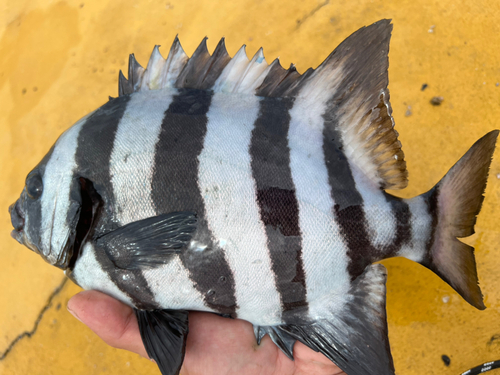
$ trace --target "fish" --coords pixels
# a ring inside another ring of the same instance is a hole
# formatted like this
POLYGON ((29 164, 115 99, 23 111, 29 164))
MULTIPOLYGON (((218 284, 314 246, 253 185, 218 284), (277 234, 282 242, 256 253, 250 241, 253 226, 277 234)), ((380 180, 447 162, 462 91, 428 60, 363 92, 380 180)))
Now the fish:
POLYGON ((392 114, 388 84, 388 52, 393 23, 384 19, 356 31, 341 43, 318 68, 299 73, 293 64, 285 70, 277 59, 268 64, 261 49, 249 60, 243 46, 231 59, 222 39, 210 55, 205 38, 189 58, 176 37, 165 60, 156 45, 145 69, 130 55, 127 79, 119 72, 118 95, 74 124, 62 134, 39 164, 28 175, 20 198, 9 208, 15 239, 58 268, 81 288, 99 290, 134 308, 145 349, 164 375, 179 374, 185 352, 190 311, 202 311, 252 322, 257 343, 266 335, 292 360, 296 341, 327 357, 348 375, 396 374, 389 346, 386 308, 386 268, 377 261, 392 257, 405 257, 430 269, 476 309, 485 309, 478 279, 473 248, 458 239, 472 235, 481 207, 498 133, 495 129, 479 139, 431 190, 411 199, 402 199, 385 191, 406 188, 409 176, 392 114))

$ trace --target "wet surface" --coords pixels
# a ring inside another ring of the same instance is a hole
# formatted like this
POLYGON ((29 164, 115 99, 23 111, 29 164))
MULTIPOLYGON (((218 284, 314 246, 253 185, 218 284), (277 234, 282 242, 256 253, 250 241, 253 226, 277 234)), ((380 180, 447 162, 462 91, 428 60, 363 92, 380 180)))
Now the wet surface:
MULTIPOLYGON (((489 131, 500 127, 500 53, 500 9, 492 1, 480 0, 456 6, 454 0, 374 1, 260 1, 218 2, 207 0, 176 0, 139 3, 130 0, 93 2, 73 1, 58 2, 23 0, 0 7, 0 173, 2 179, 0 199, 0 286, 0 374, 157 374, 157 367, 136 355, 109 348, 65 310, 67 300, 80 289, 69 281, 55 294, 63 279, 61 271, 45 263, 39 256, 20 245, 10 237, 11 225, 8 208, 19 196, 27 174, 50 148, 60 133, 81 117, 106 102, 109 95, 117 96, 119 68, 125 71, 129 53, 133 52, 144 67, 155 44, 161 44, 164 57, 177 33, 186 52, 190 55, 204 36, 209 36, 208 47, 211 52, 223 35, 231 56, 244 42, 251 57, 261 45, 269 62, 279 55, 285 68, 293 61, 301 73, 311 66, 316 67, 343 39, 360 27, 382 18, 392 18, 394 23, 389 72, 391 101, 410 176, 409 188, 395 194, 411 197, 429 190, 477 139, 489 131), (439 106, 432 106, 430 99, 439 96, 446 98, 439 106), (12 344, 23 332, 33 332, 25 336, 12 344)), ((388 316, 391 346, 398 374, 458 374, 474 366, 500 358, 500 155, 498 151, 494 158, 482 211, 476 226, 476 234, 464 241, 475 247, 479 278, 487 309, 479 311, 468 305, 446 284, 424 267, 406 260, 394 259, 383 262, 388 269, 388 316), (450 361, 449 367, 443 359, 445 354, 450 361)))

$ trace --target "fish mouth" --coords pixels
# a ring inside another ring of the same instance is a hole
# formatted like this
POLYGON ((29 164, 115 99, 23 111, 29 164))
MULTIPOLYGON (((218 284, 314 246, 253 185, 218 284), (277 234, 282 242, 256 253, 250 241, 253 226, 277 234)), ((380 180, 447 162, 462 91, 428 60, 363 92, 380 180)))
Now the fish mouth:
POLYGON ((71 271, 74 267, 82 252, 84 244, 93 236, 94 230, 103 202, 102 198, 97 192, 92 182, 86 178, 80 177, 79 180, 81 191, 81 196, 82 200, 80 213, 72 243, 68 244, 68 250, 62 253, 66 254, 64 261, 60 262, 71 271))
POLYGON ((26 245, 24 230, 25 222, 25 217, 24 213, 20 207, 19 200, 16 201, 16 202, 9 206, 9 213, 11 217, 11 223, 14 228, 11 232, 11 236, 22 245, 26 245))
POLYGON ((16 231, 20 232, 24 228, 25 222, 25 216, 19 205, 19 200, 12 204, 9 208, 9 212, 11 216, 11 222, 16 231))

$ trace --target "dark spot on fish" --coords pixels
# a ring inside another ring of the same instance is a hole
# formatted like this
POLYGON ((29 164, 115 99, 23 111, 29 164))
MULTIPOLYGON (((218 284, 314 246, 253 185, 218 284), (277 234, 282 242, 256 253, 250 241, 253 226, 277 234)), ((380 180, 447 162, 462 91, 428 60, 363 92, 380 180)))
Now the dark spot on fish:
POLYGON ((430 100, 430 103, 435 106, 440 106, 444 99, 442 96, 436 96, 434 97, 430 100))
POLYGON ((298 207, 295 196, 295 190, 290 190, 271 187, 266 189, 259 189, 257 192, 257 197, 260 209, 261 209, 261 219, 265 225, 270 225, 275 229, 279 229, 284 236, 300 236, 300 230, 298 226, 298 207))
POLYGON ((130 153, 127 153, 124 158, 124 162, 127 163, 128 158, 130 155, 130 153))
POLYGON ((80 8, 83 8, 84 7, 84 3, 81 3, 80 6, 80 8))
POLYGON ((449 366, 451 362, 451 359, 446 355, 442 355, 441 358, 445 365, 445 366, 449 366))
POLYGON ((189 114, 193 114, 198 112, 199 110, 203 105, 204 104, 195 102, 189 109, 188 112, 189 114))
POLYGON ((35 85, 35 87, 33 87, 33 91, 36 92, 38 91, 38 89, 35 85))
POLYGON ((27 91, 25 87, 24 89, 23 87, 22 92, 23 95, 26 94, 27 91))
POLYGON ((423 85, 422 83, 421 91, 424 91, 428 86, 428 84, 424 83, 423 85))
POLYGON ((96 73, 97 72, 97 68, 93 68, 92 71, 92 73, 96 73))
POLYGON ((61 303, 58 303, 56 307, 56 311, 59 311, 61 307, 61 303))

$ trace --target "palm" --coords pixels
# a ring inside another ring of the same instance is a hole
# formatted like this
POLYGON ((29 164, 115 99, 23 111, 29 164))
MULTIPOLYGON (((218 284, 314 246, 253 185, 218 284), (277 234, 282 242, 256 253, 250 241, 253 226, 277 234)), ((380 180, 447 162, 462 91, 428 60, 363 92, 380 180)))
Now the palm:
MULTIPOLYGON (((267 335, 263 338, 261 344, 257 346, 251 324, 245 321, 228 319, 208 313, 191 312, 189 316, 189 332, 184 363, 181 371, 182 375, 212 374, 217 375, 228 374, 255 375, 303 375, 307 374, 330 375, 344 374, 341 370, 321 354, 314 352, 299 342, 295 343, 294 352, 295 361, 290 361, 274 344, 267 335)), ((135 317, 131 308, 101 293, 94 291, 87 291, 74 296, 67 305, 70 311, 86 324, 108 344, 146 356, 135 317)))

